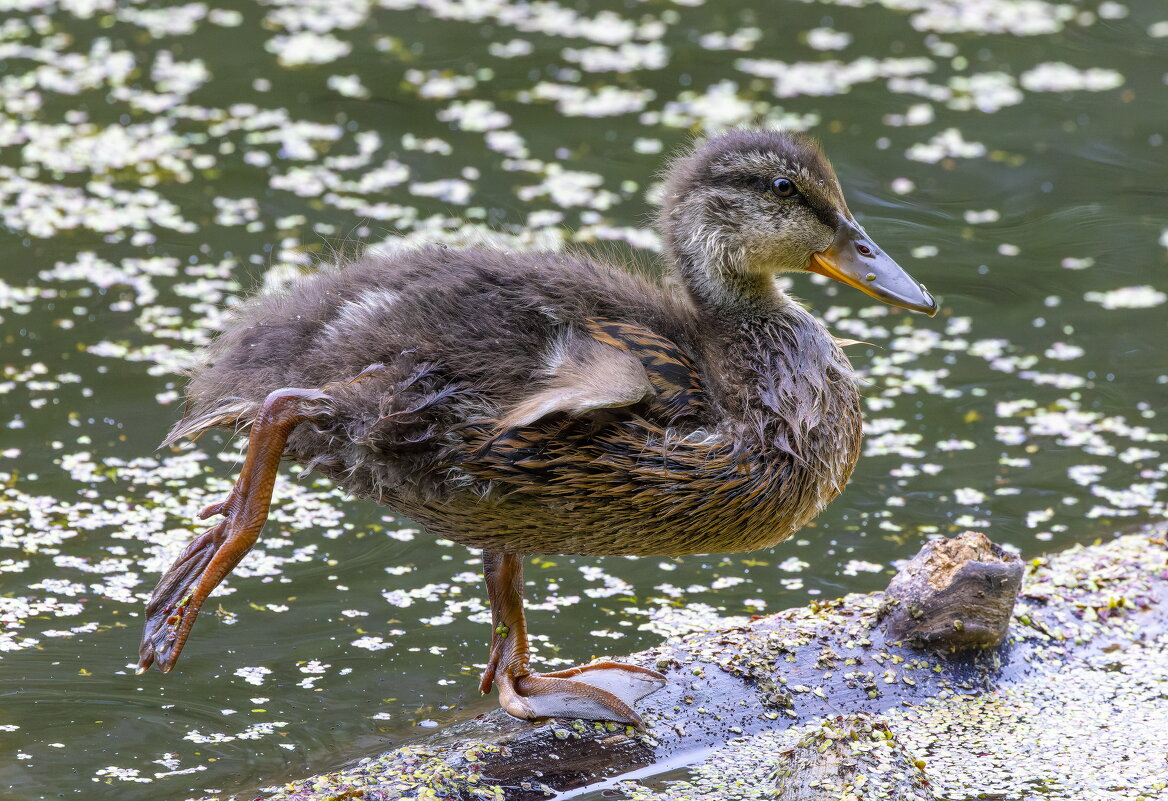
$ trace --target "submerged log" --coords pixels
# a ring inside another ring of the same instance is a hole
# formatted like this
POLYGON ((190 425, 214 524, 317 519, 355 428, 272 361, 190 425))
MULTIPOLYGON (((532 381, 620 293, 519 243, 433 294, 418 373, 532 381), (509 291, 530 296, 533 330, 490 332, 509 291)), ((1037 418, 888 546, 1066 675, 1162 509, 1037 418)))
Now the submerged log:
POLYGON ((868 714, 842 716, 808 732, 790 749, 781 754, 783 765, 775 771, 775 787, 766 789, 771 797, 785 801, 818 801, 872 797, 868 791, 880 786, 887 791, 887 796, 898 801, 935 801, 935 796, 921 767, 897 740, 886 723, 868 714))
POLYGON ((1073 659, 1151 640, 1168 630, 1168 549, 1160 536, 1134 535, 1023 564, 978 534, 930 543, 893 581, 887 593, 849 596, 760 618, 741 628, 687 634, 624 660, 666 672, 669 685, 638 704, 648 728, 642 732, 613 724, 560 720, 537 724, 512 719, 500 710, 450 726, 442 732, 339 771, 269 789, 262 797, 275 801, 309 801, 353 797, 374 801, 402 798, 533 801, 637 771, 643 774, 667 759, 675 767, 730 741, 767 743, 765 757, 751 756, 740 776, 717 775, 746 787, 739 795, 722 788, 686 797, 822 799, 848 797, 833 787, 875 780, 861 753, 900 767, 873 797, 930 799, 928 783, 910 769, 915 764, 887 734, 880 716, 933 699, 956 700, 1052 674, 1073 659), (827 721, 794 744, 768 740, 793 727, 827 721), (888 752, 871 749, 881 736, 890 741, 888 752), (883 794, 895 781, 903 784, 902 795, 883 794))

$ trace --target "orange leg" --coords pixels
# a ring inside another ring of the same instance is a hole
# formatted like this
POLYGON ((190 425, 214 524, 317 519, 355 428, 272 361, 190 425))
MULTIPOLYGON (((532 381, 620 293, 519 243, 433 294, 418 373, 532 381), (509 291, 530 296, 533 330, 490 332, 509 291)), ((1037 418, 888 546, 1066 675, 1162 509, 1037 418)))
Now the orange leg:
POLYGON ((523 603, 523 568, 520 554, 483 552, 484 572, 492 613, 493 630, 489 660, 480 683, 480 692, 487 693, 493 683, 498 688, 501 707, 510 714, 528 720, 547 717, 569 717, 596 720, 609 720, 643 726, 642 718, 631 708, 634 702, 661 688, 667 680, 661 673, 642 667, 608 661, 542 674, 532 673, 529 668, 529 651, 523 603))
POLYGON ((146 607, 146 620, 140 648, 139 674, 155 663, 162 672, 169 672, 177 661, 202 606, 209 594, 253 547, 266 520, 279 465, 288 436, 299 423, 327 414, 327 393, 316 389, 286 388, 274 391, 266 399, 252 424, 247 454, 238 479, 225 500, 208 506, 199 514, 200 520, 221 513, 225 518, 195 538, 160 579, 146 607))

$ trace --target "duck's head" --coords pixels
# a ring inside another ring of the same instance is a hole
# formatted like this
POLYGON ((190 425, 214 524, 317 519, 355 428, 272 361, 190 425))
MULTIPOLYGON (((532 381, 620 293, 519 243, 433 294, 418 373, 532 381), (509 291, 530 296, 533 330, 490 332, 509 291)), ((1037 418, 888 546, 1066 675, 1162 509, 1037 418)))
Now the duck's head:
POLYGON ((773 275, 779 272, 812 271, 858 289, 886 303, 933 315, 938 310, 934 297, 876 245, 855 220, 847 206, 834 171, 818 146, 805 136, 774 131, 734 131, 712 139, 672 163, 667 172, 659 226, 668 253, 692 293, 720 304, 733 303, 758 295, 773 296, 773 275))

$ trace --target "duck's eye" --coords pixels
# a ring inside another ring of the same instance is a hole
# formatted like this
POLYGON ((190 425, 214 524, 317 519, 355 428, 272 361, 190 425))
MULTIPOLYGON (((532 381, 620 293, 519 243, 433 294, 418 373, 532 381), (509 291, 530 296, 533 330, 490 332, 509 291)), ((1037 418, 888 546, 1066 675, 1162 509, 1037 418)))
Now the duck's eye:
POLYGON ((771 190, 776 197, 787 198, 795 195, 798 191, 793 181, 785 177, 779 177, 774 180, 771 185, 771 190))

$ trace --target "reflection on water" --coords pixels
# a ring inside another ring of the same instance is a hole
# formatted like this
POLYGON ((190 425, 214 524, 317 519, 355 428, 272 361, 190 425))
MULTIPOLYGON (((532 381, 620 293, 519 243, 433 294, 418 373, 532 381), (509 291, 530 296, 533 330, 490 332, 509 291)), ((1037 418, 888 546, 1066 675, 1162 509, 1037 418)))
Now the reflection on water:
POLYGON ((307 477, 281 483, 269 532, 206 614, 176 674, 132 676, 143 600, 163 567, 195 529, 194 513, 224 493, 239 462, 239 444, 211 436, 180 452, 152 450, 181 410, 181 370, 243 291, 280 284, 311 262, 373 242, 495 240, 511 246, 587 246, 648 262, 657 240, 644 226, 661 160, 700 131, 757 122, 814 131, 835 161, 853 210, 883 247, 943 298, 944 314, 933 321, 896 312, 847 289, 800 278, 793 286, 851 346, 866 383, 867 451, 846 494, 797 540, 758 554, 660 559, 536 558, 527 568, 536 648, 547 665, 638 649, 700 620, 778 609, 817 596, 881 588, 893 561, 911 555, 924 537, 977 527, 1031 555, 1165 516, 1166 256, 1164 121, 1167 15, 1156 0, 1078 5, 988 0, 941 4, 888 0, 858 8, 830 3, 451 3, 427 0, 268 3, 235 11, 200 2, 176 4, 9 2, 0 21, 0 212, 5 230, 0 277, 0 621, 0 788, 13 797, 181 798, 223 794, 324 768, 413 736, 420 720, 445 722, 495 705, 475 692, 488 620, 475 557, 307 477))

